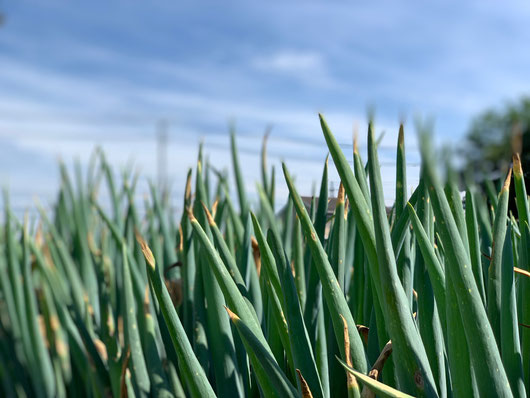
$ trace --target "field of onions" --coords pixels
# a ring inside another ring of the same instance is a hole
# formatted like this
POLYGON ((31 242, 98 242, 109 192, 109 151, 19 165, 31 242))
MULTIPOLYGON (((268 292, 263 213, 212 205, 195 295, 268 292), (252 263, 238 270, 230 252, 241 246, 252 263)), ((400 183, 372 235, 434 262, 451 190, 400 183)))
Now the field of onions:
POLYGON ((19 219, 11 212, 7 192, 4 201, 5 215, 0 230, 0 395, 8 397, 64 397, 68 396, 119 397, 408 397, 526 397, 530 389, 530 239, 528 198, 518 153, 500 185, 487 181, 488 189, 461 178, 453 169, 440 170, 427 134, 418 135, 422 160, 419 184, 411 195, 407 192, 404 134, 400 128, 396 159, 396 201, 389 212, 385 206, 377 148, 371 123, 368 129, 368 158, 363 161, 356 147, 352 155, 343 153, 324 119, 320 116, 322 131, 341 182, 335 206, 328 206, 328 162, 324 164, 319 195, 306 207, 285 162, 281 179, 267 167, 265 141, 262 153, 262 180, 258 183, 259 201, 250 204, 241 171, 234 134, 231 138, 233 177, 204 165, 201 148, 195 170, 188 170, 182 213, 177 217, 166 198, 152 185, 142 210, 135 204, 138 176, 127 170, 118 179, 101 151, 86 171, 61 168, 61 185, 52 213, 40 208, 37 222, 19 219), (286 182, 290 193, 281 212, 275 212, 275 184, 286 182), (508 209, 510 185, 516 194, 516 215, 508 209), (109 193, 109 204, 97 195, 103 186, 109 193))

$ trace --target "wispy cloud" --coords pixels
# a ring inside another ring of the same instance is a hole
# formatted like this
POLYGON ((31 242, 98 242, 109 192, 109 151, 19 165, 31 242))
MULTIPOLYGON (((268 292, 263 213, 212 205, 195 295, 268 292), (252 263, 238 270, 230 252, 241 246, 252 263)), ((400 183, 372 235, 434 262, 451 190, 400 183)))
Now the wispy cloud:
POLYGON ((262 55, 255 57, 252 63, 259 69, 266 71, 274 71, 291 73, 306 72, 304 71, 315 72, 319 72, 323 70, 324 66, 324 60, 322 55, 314 52, 306 52, 290 50, 284 50, 268 55, 262 55))
MULTIPOLYGON (((117 164, 136 152, 147 173, 154 173, 154 129, 159 118, 168 119, 173 140, 174 170, 193 165, 197 141, 203 136, 214 160, 222 166, 228 165, 226 132, 229 119, 235 119, 246 163, 252 163, 265 125, 274 124, 270 155, 276 163, 283 157, 300 170, 299 182, 309 188, 309 177, 317 179, 326 150, 316 114, 323 111, 340 142, 349 145, 354 124, 358 122, 361 139, 366 135, 366 105, 375 106, 377 132, 386 131, 383 146, 394 146, 399 118, 406 116, 407 148, 415 149, 412 121, 416 114, 436 116, 437 130, 454 140, 462 136, 471 117, 483 108, 530 91, 530 53, 524 50, 530 38, 529 6, 486 2, 413 2, 407 5, 384 1, 383 5, 332 3, 291 4, 275 2, 263 5, 231 1, 220 6, 212 1, 207 8, 187 3, 159 2, 155 5, 95 2, 90 5, 49 4, 22 1, 6 6, 7 21, 0 35, 0 70, 0 139, 4 144, 1 150, 20 154, 20 159, 30 159, 38 154, 42 162, 35 165, 45 178, 46 165, 54 165, 56 153, 85 156, 93 142, 104 143, 117 164)), ((22 173, 15 156, 9 174, 22 173)))

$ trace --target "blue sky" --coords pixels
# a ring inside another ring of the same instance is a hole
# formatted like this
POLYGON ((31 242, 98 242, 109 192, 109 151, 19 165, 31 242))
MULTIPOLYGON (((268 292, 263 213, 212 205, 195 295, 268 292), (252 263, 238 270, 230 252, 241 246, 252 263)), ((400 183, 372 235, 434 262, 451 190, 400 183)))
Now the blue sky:
MULTIPOLYGON (((317 112, 323 112, 346 152, 350 150, 353 125, 358 126, 361 146, 365 141, 367 107, 375 108, 377 132, 385 131, 382 154, 384 188, 390 202, 393 197, 393 154, 399 120, 405 119, 410 163, 409 185, 413 187, 417 175, 414 124, 415 117, 434 117, 436 140, 459 146, 472 117, 489 106, 499 106, 530 91, 530 66, 530 6, 522 2, 474 1, 408 2, 253 2, 1 1, 0 8, 6 19, 0 30, 0 184, 9 186, 19 207, 31 205, 32 194, 51 200, 57 186, 56 157, 71 161, 75 156, 85 163, 94 144, 102 144, 114 165, 123 165, 133 157, 146 176, 155 176, 155 125, 162 117, 169 122, 169 165, 176 196, 180 196, 187 167, 193 165, 199 140, 203 140, 211 161, 220 167, 229 166, 227 128, 230 119, 235 121, 250 192, 254 190, 253 180, 259 177, 257 153, 266 125, 273 125, 269 151, 271 165, 285 158, 303 193, 310 194, 312 182, 319 180, 326 149, 318 124, 317 112)), ((278 195, 286 193, 283 184, 278 184, 278 195)))

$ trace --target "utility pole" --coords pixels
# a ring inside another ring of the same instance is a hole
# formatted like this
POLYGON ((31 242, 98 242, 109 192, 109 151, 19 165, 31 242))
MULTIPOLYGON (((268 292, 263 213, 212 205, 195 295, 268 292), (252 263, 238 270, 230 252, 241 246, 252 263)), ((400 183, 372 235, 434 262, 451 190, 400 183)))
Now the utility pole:
POLYGON ((168 136, 168 123, 166 119, 161 119, 157 124, 157 174, 158 188, 163 198, 167 193, 168 185, 167 174, 167 158, 168 136))
POLYGON ((330 183, 329 193, 331 198, 334 198, 335 196, 335 189, 333 180, 331 180, 330 183))

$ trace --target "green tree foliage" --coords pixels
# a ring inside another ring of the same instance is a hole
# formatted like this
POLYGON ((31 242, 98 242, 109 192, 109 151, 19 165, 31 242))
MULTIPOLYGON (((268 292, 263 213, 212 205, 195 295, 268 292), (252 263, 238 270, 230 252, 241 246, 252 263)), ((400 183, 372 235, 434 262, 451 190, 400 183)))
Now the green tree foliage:
POLYGON ((512 153, 517 152, 521 154, 523 170, 529 170, 530 160, 530 97, 523 97, 515 102, 509 102, 501 109, 489 109, 477 116, 473 121, 467 135, 467 144, 461 152, 466 163, 466 169, 475 171, 475 173, 490 175, 494 172, 507 170, 512 153))

